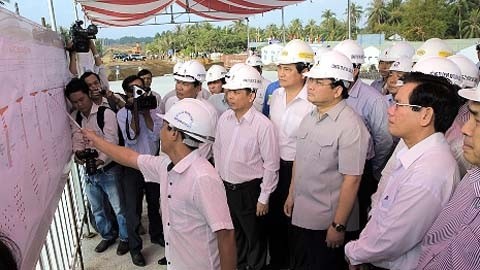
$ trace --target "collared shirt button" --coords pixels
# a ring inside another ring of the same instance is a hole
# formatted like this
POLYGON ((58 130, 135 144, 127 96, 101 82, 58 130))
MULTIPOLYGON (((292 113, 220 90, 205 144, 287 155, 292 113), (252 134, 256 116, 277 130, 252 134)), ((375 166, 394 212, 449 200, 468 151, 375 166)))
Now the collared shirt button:
POLYGON ((173 183, 171 182, 168 184, 173 185, 173 183))
POLYGON ((169 198, 171 198, 171 195, 166 196, 169 198))

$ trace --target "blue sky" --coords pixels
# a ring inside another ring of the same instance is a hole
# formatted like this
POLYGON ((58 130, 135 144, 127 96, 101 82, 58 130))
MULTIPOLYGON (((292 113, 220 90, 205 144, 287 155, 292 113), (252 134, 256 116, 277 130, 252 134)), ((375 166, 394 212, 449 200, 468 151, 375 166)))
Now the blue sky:
MULTIPOLYGON (((299 18, 305 24, 310 18, 320 22, 320 16, 325 9, 330 9, 336 14, 339 19, 345 18, 344 12, 347 5, 347 0, 338 1, 318 0, 308 0, 300 4, 289 6, 285 8, 285 24, 287 25, 292 19, 299 18)), ((158 32, 173 29, 174 25, 152 25, 150 26, 141 26, 118 28, 101 28, 97 37, 102 38, 119 38, 125 36, 146 37, 153 36, 158 32)), ((13 3, 18 2, 21 15, 35 22, 40 23, 41 17, 45 17, 46 21, 50 23, 50 17, 48 9, 48 0, 11 0, 6 5, 7 9, 13 10, 13 3)), ((75 18, 73 0, 52 0, 54 6, 57 26, 69 27, 75 18)), ((249 18, 251 26, 258 27, 264 27, 269 24, 274 23, 280 26, 281 22, 281 11, 272 11, 261 15, 256 15, 249 18)), ((361 5, 365 10, 371 0, 359 0, 351 1, 361 5)), ((184 15, 177 20, 179 21, 185 21, 189 18, 184 15)), ((171 19, 159 16, 157 21, 163 21, 171 19)), ((78 7, 80 19, 83 19, 83 14, 78 7)), ((225 25, 230 22, 214 23, 214 24, 225 25)), ((191 20, 199 20, 199 17, 192 16, 191 20)))

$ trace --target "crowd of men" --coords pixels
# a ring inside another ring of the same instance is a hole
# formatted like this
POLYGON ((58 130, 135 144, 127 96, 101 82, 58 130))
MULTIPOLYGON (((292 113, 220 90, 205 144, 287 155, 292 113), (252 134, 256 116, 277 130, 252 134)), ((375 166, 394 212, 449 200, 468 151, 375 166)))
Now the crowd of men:
MULTIPOLYGON (((468 58, 455 54, 445 41, 435 38, 426 41, 417 51, 407 42, 399 42, 381 52, 379 67, 381 78, 368 85, 358 77, 365 57, 362 47, 353 40, 344 40, 333 48, 315 52, 302 40, 291 40, 282 50, 276 63, 278 80, 271 83, 263 77, 261 59, 255 55, 229 69, 215 64, 207 69, 194 59, 174 66, 175 88, 162 98, 151 87, 152 73, 146 69, 125 78, 122 84, 124 94, 112 93, 102 75, 101 61, 92 43, 91 47, 97 69, 70 80, 64 94, 73 106, 72 138, 75 162, 85 166, 86 190, 96 227, 102 238, 95 250, 101 253, 118 240, 117 255, 130 254, 134 265, 143 266, 141 230, 142 200, 146 196, 151 242, 165 246, 165 257, 158 261, 169 269, 306 269, 385 269, 398 270, 421 269, 480 269, 480 103, 479 68, 468 58)), ((76 75, 75 64, 71 62, 71 72, 76 75)))

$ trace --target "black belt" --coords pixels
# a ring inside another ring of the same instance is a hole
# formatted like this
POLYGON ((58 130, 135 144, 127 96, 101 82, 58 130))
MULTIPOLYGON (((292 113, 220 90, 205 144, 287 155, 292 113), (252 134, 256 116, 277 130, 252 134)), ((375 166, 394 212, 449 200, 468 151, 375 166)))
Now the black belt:
POLYGON ((117 165, 117 163, 112 161, 113 162, 111 162, 105 166, 101 168, 98 168, 97 170, 97 174, 103 173, 106 172, 111 169, 117 165))
POLYGON ((237 184, 233 184, 226 181, 223 181, 226 190, 232 190, 230 191, 240 190, 248 187, 254 185, 259 185, 262 179, 263 178, 258 178, 245 182, 237 184))

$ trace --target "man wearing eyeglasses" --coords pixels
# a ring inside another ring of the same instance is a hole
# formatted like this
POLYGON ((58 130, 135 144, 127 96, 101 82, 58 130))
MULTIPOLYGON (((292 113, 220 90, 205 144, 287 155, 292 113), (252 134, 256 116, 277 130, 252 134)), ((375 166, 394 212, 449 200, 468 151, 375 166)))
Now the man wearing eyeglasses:
POLYGON ((456 101, 456 92, 451 84, 442 78, 412 72, 405 80, 388 111, 389 131, 395 136, 401 138, 396 154, 392 156, 383 171, 377 192, 372 197, 372 208, 369 221, 357 240, 349 243, 345 246, 345 253, 351 269, 360 269, 361 264, 371 264, 372 269, 390 269, 402 270, 415 269, 419 259, 421 241, 442 209, 448 201, 459 178, 458 166, 450 151, 450 148, 443 134, 452 123, 458 109, 456 101))
POLYGON ((467 173, 455 190, 455 192, 447 205, 442 211, 435 222, 426 235, 422 244, 422 251, 417 269, 428 270, 441 270, 456 269, 469 270, 480 269, 480 244, 479 240, 480 218, 480 143, 480 89, 462 89, 457 93, 462 97, 469 100, 468 107, 470 118, 462 127, 462 132, 464 136, 463 149, 463 153, 466 160, 470 163, 474 165, 467 173))

